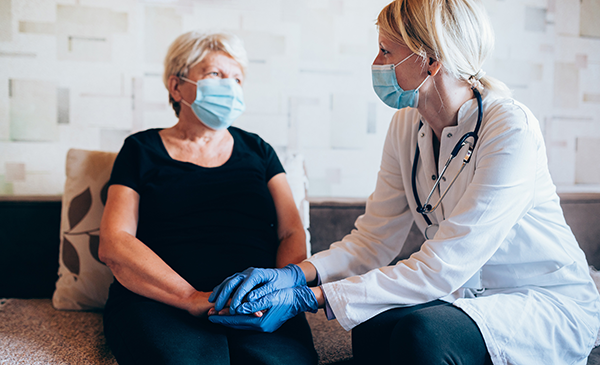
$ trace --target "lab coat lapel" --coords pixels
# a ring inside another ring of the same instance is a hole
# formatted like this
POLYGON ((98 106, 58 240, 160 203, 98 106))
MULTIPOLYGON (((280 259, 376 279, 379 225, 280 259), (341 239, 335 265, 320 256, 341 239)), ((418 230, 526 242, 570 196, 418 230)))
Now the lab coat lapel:
MULTIPOLYGON (((430 126, 424 121, 423 125, 419 131, 418 136, 418 141, 420 152, 420 162, 418 166, 416 183, 420 201, 424 205, 426 200, 434 185, 438 175, 436 167, 435 158, 433 154, 433 149, 432 138, 433 132, 430 126)), ((439 199, 439 189, 435 190, 430 200, 430 204, 435 204, 439 199)), ((428 214, 433 224, 439 222, 437 210, 434 214, 428 214)))
MULTIPOLYGON (((477 103, 475 99, 471 99, 464 104, 459 110, 458 117, 458 122, 456 126, 446 127, 442 132, 440 144, 439 172, 441 172, 453 149, 463 135, 475 129, 477 118, 477 103)), ((448 217, 464 193, 473 176, 473 171, 475 164, 473 155, 471 161, 467 165, 447 194, 442 203, 439 212, 443 212, 445 217, 448 217)), ((440 182, 440 192, 445 191, 460 169, 465 155, 467 151, 467 145, 460 150, 456 157, 450 164, 444 175, 445 179, 440 182)), ((444 218, 439 216, 440 221, 444 218)))

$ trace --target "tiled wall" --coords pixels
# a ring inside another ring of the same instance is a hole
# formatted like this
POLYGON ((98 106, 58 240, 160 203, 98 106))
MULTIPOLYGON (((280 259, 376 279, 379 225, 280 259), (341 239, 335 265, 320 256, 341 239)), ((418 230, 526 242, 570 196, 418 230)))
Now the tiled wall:
MULTIPOLYGON (((0 0, 0 195, 61 194, 64 183, 64 161, 68 148, 99 149, 117 151, 127 134, 151 127, 169 127, 176 122, 161 80, 162 60, 170 42, 179 34, 192 29, 232 31, 244 40, 251 61, 244 89, 247 111, 234 125, 260 134, 283 156, 290 152, 300 152, 305 156, 310 196, 366 197, 374 187, 385 133, 393 111, 378 100, 371 87, 370 65, 377 52, 375 18, 387 0, 0 0)), ((486 63, 485 71, 505 81, 514 91, 515 97, 529 106, 539 119, 545 134, 551 171, 560 190, 600 190, 600 0, 484 0, 496 30, 497 46, 493 57, 486 63)))

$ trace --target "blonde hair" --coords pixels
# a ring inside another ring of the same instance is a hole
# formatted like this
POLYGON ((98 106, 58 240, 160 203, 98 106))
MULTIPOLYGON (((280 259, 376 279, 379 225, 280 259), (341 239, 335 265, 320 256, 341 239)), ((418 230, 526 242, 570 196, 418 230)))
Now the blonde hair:
POLYGON ((395 42, 406 44, 409 49, 426 60, 437 60, 442 64, 446 71, 458 79, 463 80, 475 87, 486 89, 501 96, 510 96, 511 92, 504 83, 492 77, 485 75, 482 69, 483 63, 492 51, 494 46, 494 36, 491 24, 483 6, 479 0, 395 0, 384 8, 378 16, 377 23, 380 32, 386 37, 395 42))
MULTIPOLYGON (((163 83, 168 90, 168 81, 170 76, 187 77, 190 69, 199 63, 209 54, 213 52, 223 52, 235 60, 240 66, 244 75, 248 64, 247 54, 242 42, 237 36, 227 33, 202 33, 195 31, 190 31, 177 37, 170 46, 165 57, 164 64, 163 83)), ((178 116, 181 107, 179 102, 176 102, 169 94, 169 100, 177 116, 178 116)))

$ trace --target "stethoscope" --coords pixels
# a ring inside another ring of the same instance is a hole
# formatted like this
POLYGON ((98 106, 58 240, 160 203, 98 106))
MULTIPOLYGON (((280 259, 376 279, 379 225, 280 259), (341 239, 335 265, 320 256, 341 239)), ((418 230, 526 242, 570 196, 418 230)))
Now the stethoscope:
MULTIPOLYGON (((433 224, 427 215, 434 212, 441 203, 443 199, 471 158, 474 149, 478 140, 478 134, 481 124, 483 115, 481 94, 476 88, 472 88, 477 100, 478 108, 478 117, 476 126, 474 130, 463 135, 452 150, 450 155, 427 198, 423 206, 418 196, 416 185, 416 174, 420 152, 418 142, 417 145, 413 162, 411 180, 413 193, 417 207, 416 211, 421 214, 428 225, 425 231, 425 239, 432 239, 440 227, 438 224, 433 224), (434 192, 439 185, 448 167, 451 162, 465 145, 469 145, 461 167, 461 168, 440 197, 436 204, 432 206, 430 200, 434 192), (472 142, 466 140, 472 138, 472 142)), ((421 121, 419 125, 419 131, 422 125, 421 121)))

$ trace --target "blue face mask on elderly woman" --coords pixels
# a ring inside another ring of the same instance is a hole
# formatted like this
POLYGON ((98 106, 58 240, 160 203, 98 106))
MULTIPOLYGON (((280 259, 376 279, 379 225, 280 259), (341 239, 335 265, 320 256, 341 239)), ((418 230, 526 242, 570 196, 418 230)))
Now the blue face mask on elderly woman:
POLYGON ((182 98, 181 102, 191 108, 200 121, 210 128, 216 130, 226 129, 244 112, 245 108, 242 89, 235 79, 202 79, 195 82, 184 77, 180 77, 183 80, 197 85, 196 98, 191 105, 182 98))
POLYGON ((415 54, 412 52, 409 56, 396 64, 376 65, 372 65, 372 79, 374 91, 384 103, 393 108, 400 109, 407 107, 417 107, 418 103, 418 91, 429 77, 428 75, 423 82, 414 90, 403 90, 399 85, 396 77, 395 68, 407 60, 415 54))

